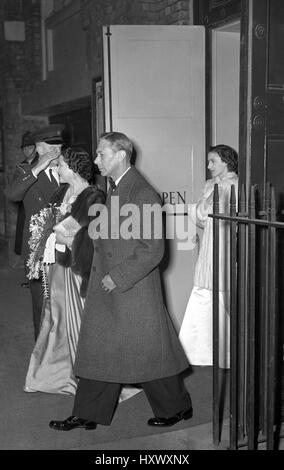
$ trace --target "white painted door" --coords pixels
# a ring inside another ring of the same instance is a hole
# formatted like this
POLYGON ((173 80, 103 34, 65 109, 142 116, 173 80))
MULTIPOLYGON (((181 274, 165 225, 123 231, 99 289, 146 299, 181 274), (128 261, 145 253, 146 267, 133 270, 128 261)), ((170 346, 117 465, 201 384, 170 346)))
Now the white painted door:
MULTIPOLYGON (((133 141, 137 154, 136 165, 161 195, 165 203, 172 204, 174 211, 178 211, 178 204, 196 202, 201 193, 205 179, 205 31, 203 26, 127 26, 117 25, 104 28, 104 85, 106 130, 116 130, 127 134, 133 141)), ((190 240, 186 249, 178 250, 177 238, 168 240, 166 257, 168 261, 163 274, 168 309, 177 328, 180 326, 193 284, 193 275, 199 247, 190 240)), ((169 230, 173 232, 177 221, 187 223, 187 217, 182 215, 176 216, 167 216, 169 230)))

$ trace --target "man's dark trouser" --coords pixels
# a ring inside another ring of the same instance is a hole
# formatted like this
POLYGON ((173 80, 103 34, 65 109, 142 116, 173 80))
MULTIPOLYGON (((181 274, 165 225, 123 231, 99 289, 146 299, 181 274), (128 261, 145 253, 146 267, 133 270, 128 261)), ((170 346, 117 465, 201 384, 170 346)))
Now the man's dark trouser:
POLYGON ((40 279, 34 279, 29 281, 30 286, 30 290, 32 298, 33 317, 34 333, 35 340, 37 339, 39 332, 40 329, 41 315, 43 303, 43 293, 42 280, 40 279))
MULTIPOLYGON (((110 424, 116 407, 122 386, 123 384, 106 382, 80 378, 76 394, 72 415, 85 419, 94 421, 99 424, 108 425, 110 424)), ((173 416, 177 413, 192 408, 191 398, 185 387, 183 382, 180 376, 176 375, 174 376, 142 383, 140 383, 147 397, 155 416, 161 418, 168 418, 173 416)))

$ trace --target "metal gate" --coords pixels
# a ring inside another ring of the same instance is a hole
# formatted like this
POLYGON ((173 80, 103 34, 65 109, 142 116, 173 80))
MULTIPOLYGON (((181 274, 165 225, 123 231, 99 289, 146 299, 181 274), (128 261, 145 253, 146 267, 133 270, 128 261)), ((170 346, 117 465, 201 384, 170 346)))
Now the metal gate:
POLYGON ((235 189, 232 185, 230 203, 230 214, 219 214, 218 184, 214 189, 213 222, 213 441, 216 446, 220 441, 220 396, 219 359, 219 228, 221 220, 226 221, 230 235, 230 450, 245 446, 250 450, 257 449, 259 442, 266 442, 266 448, 270 450, 277 448, 277 441, 281 435, 281 425, 283 418, 283 315, 284 291, 283 287, 284 271, 284 224, 276 220, 276 208, 274 188, 268 183, 262 191, 256 186, 251 187, 247 196, 243 185, 240 189, 238 200, 238 213, 235 189))

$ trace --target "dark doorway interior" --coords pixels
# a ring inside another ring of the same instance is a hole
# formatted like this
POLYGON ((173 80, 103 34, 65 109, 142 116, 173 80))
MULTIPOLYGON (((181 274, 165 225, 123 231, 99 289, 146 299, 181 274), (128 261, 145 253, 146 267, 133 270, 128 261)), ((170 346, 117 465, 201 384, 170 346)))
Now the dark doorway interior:
MULTIPOLYGON (((67 145, 73 145, 84 148, 94 160, 95 157, 92 145, 97 144, 92 142, 92 110, 91 105, 86 107, 50 116, 49 119, 50 124, 57 123, 65 124, 67 132, 65 137, 67 145)), ((96 165, 95 166, 96 184, 100 186, 104 190, 106 190, 106 185, 105 178, 101 176, 96 165)))
POLYGON ((61 123, 65 124, 68 132, 68 144, 83 147, 92 156, 92 115, 91 106, 84 108, 75 110, 51 116, 50 116, 49 120, 51 124, 56 123, 61 123))

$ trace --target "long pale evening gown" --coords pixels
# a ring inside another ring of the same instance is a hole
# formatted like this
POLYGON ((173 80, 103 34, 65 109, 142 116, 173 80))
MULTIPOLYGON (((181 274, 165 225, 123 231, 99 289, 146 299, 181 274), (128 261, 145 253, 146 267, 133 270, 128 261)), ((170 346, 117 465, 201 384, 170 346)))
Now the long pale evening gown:
MULTIPOLYGON (((212 339, 213 323, 213 299, 212 295, 213 275, 213 219, 208 217, 208 214, 213 212, 213 206, 207 207, 205 202, 214 190, 214 184, 218 182, 220 211, 228 213, 231 188, 234 184, 237 195, 238 187, 238 176, 233 172, 229 172, 222 180, 218 177, 207 181, 201 198, 196 204, 192 204, 189 211, 191 219, 200 227, 204 229, 201 245, 194 276, 194 285, 186 309, 179 334, 179 338, 189 361, 192 365, 211 366, 213 362, 213 343, 212 339)), ((219 268, 219 367, 224 368, 230 368, 230 324, 229 305, 230 299, 229 284, 230 280, 229 271, 229 257, 230 253, 229 232, 229 223, 220 220, 220 240, 219 245, 220 249, 219 268)))
MULTIPOLYGON (((85 299, 80 294, 80 287, 82 279, 80 275, 73 272, 70 267, 64 267, 57 263, 48 265, 49 297, 44 300, 40 332, 31 356, 25 383, 24 390, 28 392, 38 391, 50 393, 75 394, 77 381, 73 373, 73 368, 75 356, 85 299)), ((63 211, 68 211, 68 207, 75 201, 74 197, 68 197, 68 190, 62 202, 63 211)), ((69 236, 71 243, 75 233, 69 236)))
MULTIPOLYGON (((31 356, 25 382, 24 391, 29 392, 40 392, 60 394, 76 394, 77 380, 73 373, 73 369, 85 300, 80 294, 80 288, 82 280, 81 276, 73 272, 70 267, 64 267, 57 263, 48 265, 49 298, 45 299, 43 307, 40 332, 31 356)), ((119 401, 123 402, 142 390, 133 386, 126 386, 122 389, 119 401)), ((65 207, 63 211, 67 211, 71 204, 75 201, 74 197, 70 199, 67 192, 62 203, 65 207)), ((69 237, 70 245, 75 234, 74 229, 69 237)))

